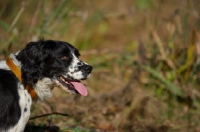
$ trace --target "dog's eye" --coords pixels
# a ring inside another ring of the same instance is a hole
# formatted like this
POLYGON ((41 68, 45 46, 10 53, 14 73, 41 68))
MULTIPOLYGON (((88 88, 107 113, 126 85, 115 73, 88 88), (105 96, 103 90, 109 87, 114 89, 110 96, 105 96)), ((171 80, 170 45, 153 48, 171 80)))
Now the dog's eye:
POLYGON ((62 55, 61 60, 67 60, 69 58, 67 56, 63 56, 62 55))

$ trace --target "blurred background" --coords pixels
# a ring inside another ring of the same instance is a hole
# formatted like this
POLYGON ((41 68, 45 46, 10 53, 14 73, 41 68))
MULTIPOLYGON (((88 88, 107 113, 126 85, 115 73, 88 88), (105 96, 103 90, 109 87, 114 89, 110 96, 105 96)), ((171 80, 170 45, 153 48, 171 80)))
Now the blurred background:
POLYGON ((79 95, 70 95, 61 89, 54 89, 52 98, 42 103, 33 103, 30 117, 56 112, 67 114, 71 116, 54 115, 30 120, 26 129, 27 132, 45 131, 59 131, 66 132, 70 131, 81 132, 200 132, 200 57, 200 5, 198 0, 108 0, 103 0, 99 1, 95 0, 26 0, 0 0, 0 59, 5 59, 11 52, 15 52, 21 49, 30 41, 36 41, 40 38, 67 41, 79 49, 81 54, 81 59, 93 66, 93 71, 92 75, 88 80, 83 82, 87 87, 89 94, 86 98, 79 95))

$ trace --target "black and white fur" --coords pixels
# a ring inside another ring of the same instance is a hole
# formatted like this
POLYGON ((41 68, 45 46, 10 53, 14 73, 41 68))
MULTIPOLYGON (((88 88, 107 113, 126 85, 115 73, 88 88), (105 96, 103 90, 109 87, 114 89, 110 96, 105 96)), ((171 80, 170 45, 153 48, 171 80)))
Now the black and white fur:
POLYGON ((68 81, 73 81, 84 80, 88 78, 93 68, 87 64, 79 59, 80 54, 78 50, 68 43, 60 41, 46 40, 40 40, 37 42, 30 42, 25 48, 20 51, 16 53, 11 54, 10 57, 13 61, 20 69, 22 73, 22 84, 10 69, 7 65, 5 61, 0 61, 0 132, 21 132, 23 131, 28 120, 30 115, 30 110, 32 102, 30 95, 25 88, 26 85, 31 85, 34 89, 37 94, 37 100, 42 101, 51 97, 51 92, 54 87, 58 87, 62 88, 70 93, 74 94, 78 93, 73 87, 69 86, 71 84, 66 84, 61 81, 59 77, 61 76, 68 81))

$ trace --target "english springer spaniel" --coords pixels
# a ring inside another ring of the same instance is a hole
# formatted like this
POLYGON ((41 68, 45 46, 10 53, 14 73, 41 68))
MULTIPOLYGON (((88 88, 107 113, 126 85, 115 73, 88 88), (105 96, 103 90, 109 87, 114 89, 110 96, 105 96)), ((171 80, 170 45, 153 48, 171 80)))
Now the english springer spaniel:
POLYGON ((29 118, 32 101, 43 101, 51 97, 51 92, 55 86, 56 87, 61 88, 68 92, 72 94, 76 94, 78 93, 86 97, 88 93, 86 88, 80 81, 88 78, 92 70, 92 66, 91 66, 84 62, 79 59, 80 54, 78 50, 68 43, 66 42, 50 40, 40 40, 37 42, 32 42, 28 43, 26 47, 20 51, 16 53, 12 53, 5 61, 0 61, 0 132, 22 132, 29 118))

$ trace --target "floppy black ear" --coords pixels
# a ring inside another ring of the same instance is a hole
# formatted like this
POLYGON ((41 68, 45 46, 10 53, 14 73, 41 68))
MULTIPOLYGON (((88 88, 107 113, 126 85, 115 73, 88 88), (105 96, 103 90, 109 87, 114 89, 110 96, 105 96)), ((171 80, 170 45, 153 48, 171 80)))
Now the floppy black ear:
POLYGON ((28 84, 32 86, 37 83, 38 80, 42 78, 42 71, 44 67, 44 59, 49 55, 50 51, 49 49, 45 48, 44 47, 45 42, 42 40, 41 40, 37 42, 32 42, 28 43, 26 47, 22 50, 20 51, 16 57, 21 63, 22 65, 21 69, 22 75, 22 82, 24 85, 28 85, 28 84))

